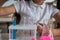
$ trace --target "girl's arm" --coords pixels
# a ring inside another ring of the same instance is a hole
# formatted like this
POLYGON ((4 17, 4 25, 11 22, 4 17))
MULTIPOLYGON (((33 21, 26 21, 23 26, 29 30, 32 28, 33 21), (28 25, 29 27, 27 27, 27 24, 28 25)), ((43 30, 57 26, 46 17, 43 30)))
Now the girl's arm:
POLYGON ((0 7, 0 16, 8 15, 14 13, 15 13, 15 9, 14 5, 11 5, 7 7, 0 7))

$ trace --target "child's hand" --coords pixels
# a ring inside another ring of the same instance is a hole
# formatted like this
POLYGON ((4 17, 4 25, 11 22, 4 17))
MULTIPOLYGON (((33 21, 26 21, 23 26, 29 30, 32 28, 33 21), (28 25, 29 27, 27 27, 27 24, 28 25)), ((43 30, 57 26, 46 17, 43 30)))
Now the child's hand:
POLYGON ((37 31, 38 33, 42 33, 43 26, 42 25, 38 25, 37 27, 37 31))
MULTIPOLYGON (((38 33, 42 33, 43 29, 43 25, 38 25, 37 27, 37 31, 38 33)), ((46 27, 43 33, 44 35, 48 35, 49 33, 49 26, 47 25, 45 25, 46 27)))

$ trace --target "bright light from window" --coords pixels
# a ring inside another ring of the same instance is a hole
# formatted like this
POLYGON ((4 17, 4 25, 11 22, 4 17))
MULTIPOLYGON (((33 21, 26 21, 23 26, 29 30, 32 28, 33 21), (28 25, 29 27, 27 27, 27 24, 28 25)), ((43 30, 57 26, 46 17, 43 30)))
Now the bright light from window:
POLYGON ((55 0, 47 0, 44 2, 53 2, 55 0))

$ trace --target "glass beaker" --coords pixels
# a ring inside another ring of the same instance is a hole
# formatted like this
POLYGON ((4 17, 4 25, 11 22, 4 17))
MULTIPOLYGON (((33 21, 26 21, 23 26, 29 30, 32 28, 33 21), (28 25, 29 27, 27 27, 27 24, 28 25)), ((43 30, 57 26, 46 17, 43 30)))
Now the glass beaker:
POLYGON ((54 40, 52 30, 52 20, 49 20, 51 21, 47 23, 49 24, 45 24, 45 23, 47 20, 42 21, 44 22, 43 25, 43 29, 42 34, 40 38, 40 40, 54 40))

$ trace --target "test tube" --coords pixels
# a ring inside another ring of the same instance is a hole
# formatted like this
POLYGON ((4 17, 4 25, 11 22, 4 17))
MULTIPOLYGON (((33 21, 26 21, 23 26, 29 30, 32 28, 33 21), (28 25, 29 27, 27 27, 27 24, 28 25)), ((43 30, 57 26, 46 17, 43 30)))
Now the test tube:
POLYGON ((50 19, 48 24, 49 24, 50 31, 49 29, 50 33, 51 34, 49 35, 53 37, 52 28, 53 27, 52 24, 53 26, 53 21, 51 20, 50 19))
POLYGON ((45 33, 49 31, 50 30, 46 29, 50 27, 46 24, 47 20, 48 19, 44 20, 43 21, 43 29, 42 34, 43 36, 47 36, 48 34, 49 33, 45 33))
MULTIPOLYGON (((13 29, 12 35, 14 36, 12 36, 14 40, 15 38, 16 40, 16 31, 17 30, 13 29)), ((13 24, 14 27, 16 26, 16 17, 14 17, 13 24)))

